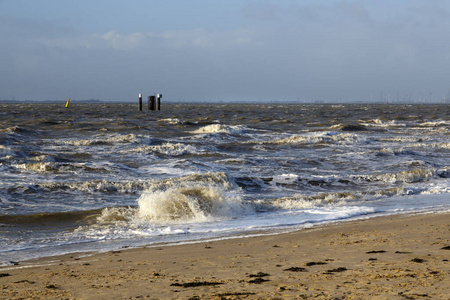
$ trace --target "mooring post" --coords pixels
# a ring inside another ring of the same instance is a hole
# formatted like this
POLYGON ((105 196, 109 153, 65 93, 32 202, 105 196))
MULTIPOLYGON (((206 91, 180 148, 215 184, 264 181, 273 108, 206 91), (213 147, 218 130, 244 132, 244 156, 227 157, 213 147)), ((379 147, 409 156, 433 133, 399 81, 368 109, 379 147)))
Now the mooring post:
POLYGON ((142 111, 142 94, 139 94, 139 111, 142 111))
POLYGON ((162 94, 157 94, 157 109, 158 111, 161 110, 161 102, 162 94))
POLYGON ((156 100, 155 102, 155 96, 148 96, 148 109, 153 111, 155 110, 155 106, 156 102, 155 104, 156 100))

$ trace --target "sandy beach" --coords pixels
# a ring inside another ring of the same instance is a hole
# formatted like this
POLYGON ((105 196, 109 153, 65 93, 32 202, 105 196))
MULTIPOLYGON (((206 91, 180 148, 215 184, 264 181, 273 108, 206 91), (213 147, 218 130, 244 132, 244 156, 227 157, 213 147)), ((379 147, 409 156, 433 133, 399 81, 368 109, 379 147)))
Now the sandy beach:
POLYGON ((341 223, 277 235, 241 238, 191 244, 170 246, 147 247, 90 255, 75 254, 38 260, 0 269, 0 299, 242 299, 450 299, 450 213, 384 217, 341 223))

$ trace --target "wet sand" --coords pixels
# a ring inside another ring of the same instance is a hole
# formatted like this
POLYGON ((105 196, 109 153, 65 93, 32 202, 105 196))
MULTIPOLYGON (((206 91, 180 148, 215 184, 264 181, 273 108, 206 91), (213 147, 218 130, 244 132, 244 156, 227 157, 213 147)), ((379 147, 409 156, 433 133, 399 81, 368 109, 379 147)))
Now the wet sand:
POLYGON ((75 254, 22 263, 16 266, 0 268, 0 299, 236 299, 450 299, 450 213, 406 216, 377 217, 373 219, 342 223, 278 235, 233 239, 184 245, 151 247, 124 250, 86 256, 75 254), (39 266, 29 267, 30 262, 39 266))

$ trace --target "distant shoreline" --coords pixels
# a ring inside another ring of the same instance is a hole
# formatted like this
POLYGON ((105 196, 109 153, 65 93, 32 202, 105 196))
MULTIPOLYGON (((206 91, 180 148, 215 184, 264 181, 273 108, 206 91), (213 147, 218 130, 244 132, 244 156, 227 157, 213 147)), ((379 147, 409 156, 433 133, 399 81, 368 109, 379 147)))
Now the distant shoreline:
MULTIPOLYGON (((431 102, 393 102, 389 103, 376 101, 372 102, 368 101, 354 102, 337 102, 315 101, 310 102, 290 101, 239 101, 235 100, 231 101, 163 101, 164 104, 193 104, 200 105, 204 104, 229 105, 261 104, 262 105, 384 105, 388 106, 409 105, 450 105, 450 102, 443 101, 431 102)), ((61 100, 0 100, 0 104, 65 104, 67 100, 66 98, 61 100)), ((137 101, 112 101, 92 99, 90 100, 83 100, 71 99, 71 104, 128 104, 132 105, 137 104, 137 101)))
MULTIPOLYGON (((37 104, 57 104, 66 103, 67 99, 63 100, 0 100, 0 104, 22 104, 27 103, 32 104, 30 103, 37 104)), ((73 100, 71 101, 76 101, 78 103, 97 103, 101 104, 106 103, 110 103, 108 102, 104 102, 100 100, 96 100, 92 99, 94 100, 73 100)))

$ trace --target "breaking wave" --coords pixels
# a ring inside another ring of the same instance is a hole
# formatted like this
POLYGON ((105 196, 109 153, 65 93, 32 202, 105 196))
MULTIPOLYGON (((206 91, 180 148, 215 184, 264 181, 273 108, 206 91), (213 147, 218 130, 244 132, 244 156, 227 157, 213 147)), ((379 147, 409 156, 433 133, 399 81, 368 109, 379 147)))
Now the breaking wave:
MULTIPOLYGON (((427 168, 419 168, 398 172, 391 172, 375 174, 340 176, 333 175, 325 176, 300 176, 296 174, 284 174, 265 179, 263 181, 270 185, 289 187, 299 189, 315 187, 339 188, 351 186, 358 186, 373 182, 379 182, 390 185, 408 184, 425 182, 433 179, 450 178, 450 167, 444 167, 439 169, 427 168)), ((399 195, 403 194, 403 192, 398 194, 399 195)))
POLYGON ((196 222, 203 222, 218 219, 224 219, 236 217, 248 212, 250 207, 244 204, 240 197, 235 192, 238 186, 223 173, 209 173, 205 174, 195 174, 175 179, 159 182, 142 194, 138 201, 139 209, 138 216, 156 223, 165 222, 175 223, 196 222))
POLYGON ((180 143, 165 143, 161 145, 148 146, 140 147, 129 150, 119 151, 122 153, 154 153, 166 155, 171 156, 180 156, 188 154, 200 154, 203 152, 193 145, 189 145, 180 143))
POLYGON ((58 182, 40 183, 39 186, 40 188, 52 190, 68 190, 85 192, 89 193, 93 193, 97 192, 106 193, 117 192, 125 194, 132 194, 140 192, 145 189, 151 186, 151 183, 147 181, 138 181, 134 180, 122 181, 94 180, 82 182, 58 182))
POLYGON ((341 206, 346 204, 348 200, 354 200, 356 196, 351 193, 321 193, 314 195, 307 195, 297 194, 293 196, 281 198, 275 200, 269 204, 279 209, 286 209, 290 210, 295 209, 302 209, 313 208, 326 205, 341 206))
POLYGON ((63 142, 69 145, 78 146, 85 146, 106 145, 110 145, 124 143, 133 143, 146 144, 150 144, 153 140, 152 138, 147 136, 134 134, 128 134, 126 135, 120 135, 100 137, 84 140, 67 140, 63 142))
POLYGON ((362 139, 358 135, 347 133, 328 132, 324 133, 307 135, 296 135, 291 137, 280 139, 275 140, 268 143, 275 144, 296 144, 311 143, 315 144, 320 143, 327 143, 348 144, 352 144, 357 143, 362 139))
POLYGON ((427 122, 425 122, 419 125, 419 126, 426 127, 446 127, 450 126, 450 122, 449 121, 445 121, 441 120, 440 121, 436 121, 432 122, 433 121, 427 122))
POLYGON ((167 118, 165 119, 161 119, 157 121, 160 122, 166 123, 172 125, 178 125, 185 124, 185 121, 181 120, 183 119, 175 118, 167 118))
POLYGON ((389 197, 428 194, 439 194, 449 192, 446 188, 425 189, 402 187, 392 187, 394 188, 389 188, 370 191, 365 191, 319 193, 311 195, 298 194, 269 201, 265 200, 260 200, 255 203, 258 209, 263 211, 268 210, 277 210, 281 209, 288 210, 298 210, 322 207, 341 207, 350 205, 353 203, 368 201, 373 201, 376 199, 385 199, 389 197))
POLYGON ((421 169, 417 169, 399 172, 393 173, 389 173, 369 175, 365 176, 365 179, 369 181, 381 181, 389 183, 410 183, 421 182, 434 176, 436 176, 436 171, 431 169, 421 169))
POLYGON ((373 119, 371 120, 359 120, 359 122, 365 126, 380 127, 386 127, 399 126, 403 127, 407 125, 400 123, 395 120, 384 121, 379 119, 373 119))
POLYGON ((47 156, 40 156, 30 159, 33 161, 39 161, 37 162, 26 163, 18 164, 12 164, 11 166, 15 167, 15 168, 39 173, 43 172, 64 173, 70 173, 89 172, 95 172, 104 173, 112 171, 115 169, 120 169, 124 167, 116 164, 108 163, 101 164, 101 163, 96 164, 88 163, 71 163, 55 162, 53 157, 47 156))
POLYGON ((243 126, 239 125, 234 126, 219 124, 212 124, 200 128, 194 131, 193 132, 193 133, 200 134, 223 133, 230 134, 239 134, 243 133, 248 130, 248 129, 243 126))

